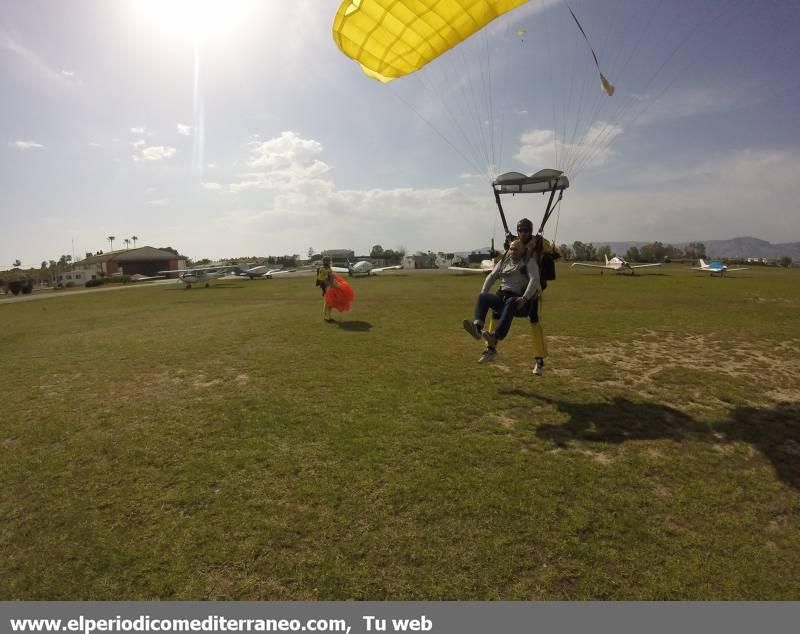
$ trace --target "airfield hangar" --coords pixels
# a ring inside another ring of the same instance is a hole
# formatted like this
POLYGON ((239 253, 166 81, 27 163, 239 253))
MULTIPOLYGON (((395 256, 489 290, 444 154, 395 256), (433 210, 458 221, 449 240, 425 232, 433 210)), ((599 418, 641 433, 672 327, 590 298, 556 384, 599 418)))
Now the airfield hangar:
POLYGON ((186 264, 185 258, 172 252, 148 246, 113 251, 93 255, 74 264, 74 273, 82 274, 83 281, 116 274, 133 275, 137 274, 151 276, 165 270, 175 270, 185 268, 186 264))

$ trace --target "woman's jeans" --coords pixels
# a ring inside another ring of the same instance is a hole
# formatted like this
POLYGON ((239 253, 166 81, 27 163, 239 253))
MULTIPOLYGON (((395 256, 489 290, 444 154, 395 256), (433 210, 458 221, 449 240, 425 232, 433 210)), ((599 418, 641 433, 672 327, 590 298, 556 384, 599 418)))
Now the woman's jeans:
POLYGON ((484 324, 489 310, 493 310, 499 317, 495 324, 495 335, 498 340, 502 340, 507 336, 514 316, 527 316, 532 308, 528 301, 521 309, 517 309, 516 302, 519 296, 501 290, 497 294, 481 293, 478 297, 475 307, 474 320, 482 324, 484 324))

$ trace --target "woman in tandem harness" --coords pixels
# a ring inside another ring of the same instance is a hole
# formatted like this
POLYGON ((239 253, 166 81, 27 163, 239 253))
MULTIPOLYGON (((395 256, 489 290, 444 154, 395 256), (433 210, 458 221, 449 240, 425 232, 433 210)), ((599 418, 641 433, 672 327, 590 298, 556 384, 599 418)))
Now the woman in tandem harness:
POLYGON ((517 239, 510 244, 507 252, 487 277, 476 302, 473 321, 464 320, 463 327, 475 339, 485 339, 490 349, 494 350, 496 344, 507 336, 514 317, 522 317, 531 315, 532 304, 541 293, 539 268, 535 258, 529 255, 525 245, 521 240, 517 239), (494 331, 484 330, 487 315, 490 309, 500 316, 494 323, 494 331), (491 288, 499 278, 501 282, 500 290, 496 293, 490 293, 491 288))

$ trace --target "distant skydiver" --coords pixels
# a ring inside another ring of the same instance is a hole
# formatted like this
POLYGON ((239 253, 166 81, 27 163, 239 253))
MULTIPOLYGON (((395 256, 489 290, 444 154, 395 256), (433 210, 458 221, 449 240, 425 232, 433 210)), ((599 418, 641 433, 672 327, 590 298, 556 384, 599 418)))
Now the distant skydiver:
POLYGON ((341 312, 346 312, 350 310, 354 299, 354 292, 351 286, 342 278, 331 270, 331 260, 330 256, 324 256, 322 260, 322 266, 317 269, 316 281, 316 285, 320 287, 323 295, 323 320, 330 323, 335 321, 332 317, 332 309, 334 308, 341 312))

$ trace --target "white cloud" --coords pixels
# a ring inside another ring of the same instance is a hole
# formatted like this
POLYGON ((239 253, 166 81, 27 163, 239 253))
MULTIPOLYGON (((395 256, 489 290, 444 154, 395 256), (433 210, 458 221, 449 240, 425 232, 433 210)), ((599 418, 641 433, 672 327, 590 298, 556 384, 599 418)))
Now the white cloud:
POLYGON ((134 127, 129 130, 133 134, 140 135, 144 135, 147 133, 146 128, 142 127, 134 127))
POLYGON ((177 125, 177 130, 178 134, 182 135, 187 137, 192 135, 192 126, 187 125, 179 123, 177 125))
POLYGON ((213 182, 205 182, 200 185, 205 189, 211 191, 218 191, 223 189, 223 186, 221 184, 213 182))
POLYGON ((330 190, 331 186, 329 179, 330 166, 315 157, 323 151, 323 145, 316 141, 302 138, 293 132, 283 132, 280 136, 265 142, 253 141, 248 143, 249 154, 245 164, 254 170, 240 175, 241 181, 228 186, 231 192, 238 193, 255 190, 297 191, 301 189, 330 190))
POLYGON ((262 143, 255 141, 250 142, 251 151, 248 166, 253 167, 276 168, 283 168, 291 166, 307 164, 312 157, 320 154, 323 150, 323 145, 314 140, 302 139, 292 131, 284 132, 278 137, 262 143))
POLYGON ((168 199, 155 199, 147 202, 147 204, 155 206, 164 206, 168 204, 169 204, 170 200, 168 199))
POLYGON ((800 217, 794 211, 800 198, 800 151, 741 150, 703 158, 696 162, 676 166, 660 164, 631 168, 624 171, 625 181, 614 182, 614 188, 586 183, 573 187, 567 192, 561 225, 569 240, 660 240, 664 243, 751 236, 775 242, 796 241, 800 235, 800 217))
POLYGON ((14 147, 21 150, 36 149, 44 148, 45 146, 37 142, 33 141, 27 141, 19 140, 9 144, 10 147, 14 147))
POLYGON ((62 70, 61 73, 64 77, 71 78, 75 77, 75 72, 72 71, 62 70))
POLYGON ((101 144, 94 142, 90 142, 87 144, 89 148, 96 149, 100 148, 103 146, 101 144))
POLYGON ((584 134, 583 137, 572 143, 566 143, 561 139, 556 139, 552 129, 533 129, 525 131, 520 138, 520 148, 513 157, 529 169, 540 169, 542 165, 555 165, 555 157, 558 157, 558 163, 566 166, 568 173, 588 167, 598 167, 606 164, 613 153, 609 146, 624 131, 621 126, 600 122, 595 122, 584 134))
POLYGON ((153 161, 158 161, 170 158, 176 154, 177 150, 173 147, 157 146, 150 146, 141 150, 140 155, 138 155, 138 160, 153 161))

